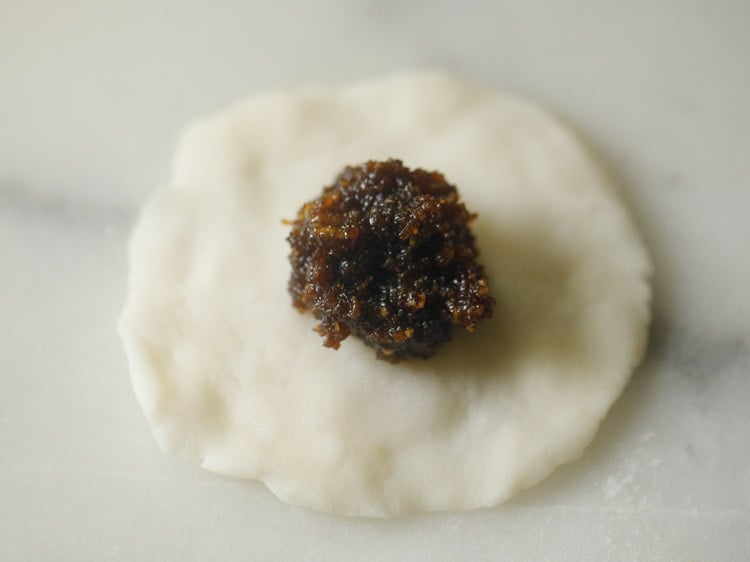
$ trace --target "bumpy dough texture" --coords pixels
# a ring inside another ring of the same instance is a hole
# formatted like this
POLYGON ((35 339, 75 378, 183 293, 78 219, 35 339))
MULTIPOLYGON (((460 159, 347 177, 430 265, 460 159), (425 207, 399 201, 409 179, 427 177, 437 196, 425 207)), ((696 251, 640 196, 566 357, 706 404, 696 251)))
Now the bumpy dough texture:
POLYGON ((172 181, 156 193, 142 213, 131 242, 129 296, 120 324, 137 396, 161 448, 192 458, 208 470, 231 476, 260 479, 284 501, 342 514, 382 516, 429 510, 467 510, 497 504, 548 475, 557 466, 579 456, 626 383, 644 350, 649 312, 649 259, 607 178, 566 127, 534 104, 438 74, 411 74, 335 88, 318 88, 257 96, 193 125, 180 143, 172 181), (313 318, 301 316, 289 305, 286 219, 348 163, 400 157, 407 166, 439 170, 459 186, 467 206, 480 212, 472 227, 497 303, 495 316, 473 335, 459 334, 432 361, 410 360, 393 365, 375 360, 366 345, 354 340, 335 352, 321 346, 313 318))

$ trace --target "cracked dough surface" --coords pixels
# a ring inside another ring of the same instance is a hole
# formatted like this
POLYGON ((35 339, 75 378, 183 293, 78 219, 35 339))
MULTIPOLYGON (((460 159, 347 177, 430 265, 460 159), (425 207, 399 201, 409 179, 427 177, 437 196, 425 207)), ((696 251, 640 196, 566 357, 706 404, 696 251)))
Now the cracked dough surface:
POLYGON ((646 341, 650 299, 648 256, 608 179, 569 130, 537 105, 441 74, 416 73, 337 87, 319 87, 256 96, 193 124, 181 140, 171 182, 157 191, 143 210, 131 241, 129 295, 119 326, 128 357, 134 390, 161 448, 191 458, 206 469, 229 476, 262 480, 283 501, 340 514, 386 516, 433 510, 465 510, 496 505, 580 455, 640 360, 646 341), (302 203, 316 196, 345 165, 390 157, 402 158, 406 166, 440 170, 459 190, 469 210, 480 214, 472 226, 497 305, 494 318, 471 335, 459 333, 430 360, 391 364, 374 360, 372 350, 350 337, 337 352, 323 347, 312 317, 295 312, 285 288, 289 274, 286 218, 291 218, 302 203))

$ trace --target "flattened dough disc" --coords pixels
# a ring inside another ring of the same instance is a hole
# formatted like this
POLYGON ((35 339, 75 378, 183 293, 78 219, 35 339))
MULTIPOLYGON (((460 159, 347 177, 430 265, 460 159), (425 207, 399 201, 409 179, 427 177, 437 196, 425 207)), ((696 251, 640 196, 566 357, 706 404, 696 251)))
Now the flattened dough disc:
POLYGON ((131 242, 129 296, 120 323, 136 394, 161 448, 189 457, 211 471, 235 477, 259 479, 284 501, 341 514, 384 516, 431 510, 465 510, 496 505, 582 453, 643 354, 650 311, 650 264, 644 248, 605 175, 566 127, 534 104, 440 74, 420 73, 331 88, 317 88, 256 96, 192 125, 181 141, 171 182, 153 196, 140 217, 131 242), (346 164, 398 157, 410 168, 438 169, 458 187, 468 208, 480 214, 472 227, 497 305, 495 317, 471 335, 460 333, 431 360, 387 364, 352 337, 337 351, 323 348, 312 319, 293 310, 286 289, 289 270, 284 218, 291 218, 302 203, 316 196, 346 164))

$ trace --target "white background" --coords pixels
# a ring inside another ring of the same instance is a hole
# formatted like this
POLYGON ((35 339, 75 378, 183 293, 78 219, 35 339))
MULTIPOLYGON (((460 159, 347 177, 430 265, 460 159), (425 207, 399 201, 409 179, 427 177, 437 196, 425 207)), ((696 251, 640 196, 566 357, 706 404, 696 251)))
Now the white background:
POLYGON ((656 560, 750 560, 750 191, 747 169, 750 144, 750 3, 741 1, 401 2, 180 2, 176 0, 113 2, 0 0, 0 560, 656 560), (259 484, 221 479, 158 452, 130 389, 125 361, 114 327, 125 293, 125 243, 140 204, 168 176, 173 143, 186 121, 252 92, 313 82, 346 81, 408 68, 442 68, 541 100, 575 126, 620 183, 652 253, 657 268, 654 328, 647 358, 584 457, 502 507, 478 513, 437 515, 387 521, 342 519, 283 505, 259 484))

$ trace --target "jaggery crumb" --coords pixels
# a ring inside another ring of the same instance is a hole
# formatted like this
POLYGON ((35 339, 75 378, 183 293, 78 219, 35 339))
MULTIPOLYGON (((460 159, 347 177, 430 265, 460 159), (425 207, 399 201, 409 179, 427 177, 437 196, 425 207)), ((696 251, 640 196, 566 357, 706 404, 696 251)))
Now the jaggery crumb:
POLYGON ((398 159, 369 161, 359 166, 345 168, 330 186, 324 188, 321 196, 303 205, 299 211, 287 239, 291 246, 290 262, 292 269, 289 287, 294 306, 301 311, 310 310, 320 322, 316 330, 324 339, 324 346, 338 349, 342 340, 354 333, 376 350, 378 358, 393 361, 410 357, 428 358, 449 339, 454 325, 472 332, 479 321, 491 317, 494 304, 483 269, 476 261, 477 253, 469 224, 475 218, 459 200, 458 192, 440 173, 408 169, 398 159))

